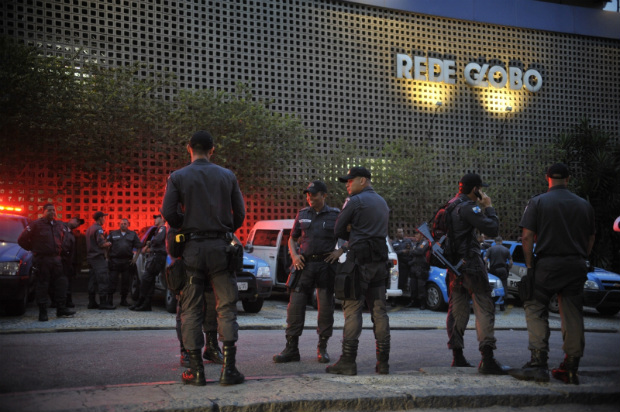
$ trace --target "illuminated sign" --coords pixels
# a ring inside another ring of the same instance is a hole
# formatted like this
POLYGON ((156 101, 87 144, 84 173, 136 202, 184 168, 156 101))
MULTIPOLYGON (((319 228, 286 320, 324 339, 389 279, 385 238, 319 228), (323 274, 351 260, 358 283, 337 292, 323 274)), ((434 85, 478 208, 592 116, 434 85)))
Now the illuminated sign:
MULTIPOLYGON (((526 91, 537 92, 542 87, 543 81, 541 74, 536 69, 530 69, 524 72, 518 67, 509 66, 507 70, 499 65, 479 64, 471 61, 465 67, 463 74, 467 84, 473 87, 481 87, 485 88, 490 86, 499 89, 507 87, 512 90, 520 90, 525 87, 526 91)), ((396 77, 419 81, 440 82, 451 84, 456 84, 456 62, 452 60, 445 60, 421 56, 413 56, 413 61, 410 56, 403 54, 396 54, 396 77)))

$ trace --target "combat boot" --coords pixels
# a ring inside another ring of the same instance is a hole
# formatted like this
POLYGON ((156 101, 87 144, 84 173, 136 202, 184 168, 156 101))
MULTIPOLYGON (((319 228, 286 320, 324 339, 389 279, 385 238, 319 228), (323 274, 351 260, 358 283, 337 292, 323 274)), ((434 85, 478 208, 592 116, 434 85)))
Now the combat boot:
POLYGON ((296 361, 300 361, 300 355, 298 347, 299 336, 286 336, 287 343, 285 349, 279 354, 273 355, 273 361, 276 363, 284 363, 296 361))
POLYGON ((116 309, 116 307, 112 305, 108 299, 109 295, 105 295, 101 294, 100 297, 99 309, 102 310, 112 310, 116 309))
POLYGON ((203 358, 208 361, 218 364, 224 364, 224 357, 220 349, 217 338, 217 332, 206 332, 206 342, 203 354, 203 358))
POLYGON ((113 294, 108 294, 107 296, 107 300, 108 304, 113 308, 111 309, 116 309, 116 307, 117 306, 113 305, 113 294))
POLYGON ((245 379, 244 375, 239 372, 236 367, 236 354, 237 348, 234 341, 232 342, 224 342, 224 363, 222 367, 220 379, 219 381, 220 385, 228 385, 239 384, 243 383, 245 379))
POLYGON ((72 295, 71 293, 67 293, 66 297, 66 301, 65 306, 68 308, 74 308, 75 306, 75 305, 72 300, 72 295))
POLYGON ((182 379, 185 384, 189 384, 197 386, 205 386, 206 384, 205 374, 201 351, 202 350, 191 350, 187 351, 189 358, 190 366, 187 370, 183 372, 182 379))
POLYGON ((47 305, 45 304, 39 304, 39 316, 38 320, 42 322, 47 321, 48 321, 47 305))
POLYGON ((456 348, 454 349, 453 350, 453 360, 451 366, 452 367, 474 367, 467 360, 464 356, 463 353, 463 349, 461 348, 456 348))
POLYGON ((338 362, 325 368, 327 373, 347 375, 352 376, 357 374, 357 369, 356 360, 359 341, 352 339, 350 340, 342 340, 342 354, 338 362))
POLYGON ((124 306, 126 307, 130 306, 130 305, 127 300, 127 294, 122 294, 121 297, 120 306, 124 306))
POLYGON ((564 361, 560 364, 558 368, 552 369, 552 376, 556 379, 563 381, 565 383, 570 384, 579 385, 579 379, 577 373, 580 361, 580 357, 570 356, 566 355, 564 361))
POLYGON ((74 316, 76 312, 69 309, 59 304, 56 310, 56 314, 58 318, 65 317, 70 317, 74 316))
POLYGON ((479 373, 487 375, 506 375, 509 368, 503 366, 494 358, 493 354, 493 350, 490 346, 486 346, 481 349, 482 359, 479 365, 478 369, 479 373))
POLYGON ((89 302, 87 308, 90 309, 97 309, 99 306, 96 301, 96 295, 94 294, 89 293, 89 302))
POLYGON ((129 307, 129 310, 133 310, 132 311, 136 310, 136 308, 140 307, 144 302, 145 298, 144 297, 140 297, 137 302, 133 302, 135 303, 129 307))
POLYGON ((146 297, 141 305, 138 306, 134 309, 132 310, 137 311, 152 311, 151 303, 151 299, 150 297, 146 297))
POLYGON ((330 362, 330 358, 328 353, 327 352, 327 345, 329 338, 330 337, 324 336, 319 336, 319 341, 317 347, 317 359, 319 363, 328 363, 330 362))
POLYGON ((381 341, 376 340, 376 357, 377 361, 376 365, 375 370, 377 374, 389 374, 389 365, 390 341, 389 337, 381 341))
POLYGON ((521 369, 514 369, 508 372, 511 376, 519 380, 541 382, 549 382, 548 361, 548 354, 546 351, 538 350, 531 350, 531 360, 524 365, 521 369))

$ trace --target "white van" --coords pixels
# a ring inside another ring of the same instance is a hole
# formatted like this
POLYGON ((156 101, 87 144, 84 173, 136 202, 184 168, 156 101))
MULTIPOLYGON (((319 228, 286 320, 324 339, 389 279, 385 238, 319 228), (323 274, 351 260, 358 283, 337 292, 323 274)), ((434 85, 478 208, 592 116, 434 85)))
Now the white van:
MULTIPOLYGON (((266 220, 257 222, 252 229, 245 246, 245 250, 264 260, 269 264, 272 277, 274 290, 278 290, 285 291, 290 268, 292 261, 289 254, 288 243, 292 228, 294 223, 294 219, 287 219, 285 220, 266 220)), ((399 273, 398 268, 398 259, 388 239, 386 238, 389 253, 390 275, 386 295, 388 299, 402 296, 402 291, 398 286, 399 273)), ((339 260, 344 262, 344 254, 339 260)))

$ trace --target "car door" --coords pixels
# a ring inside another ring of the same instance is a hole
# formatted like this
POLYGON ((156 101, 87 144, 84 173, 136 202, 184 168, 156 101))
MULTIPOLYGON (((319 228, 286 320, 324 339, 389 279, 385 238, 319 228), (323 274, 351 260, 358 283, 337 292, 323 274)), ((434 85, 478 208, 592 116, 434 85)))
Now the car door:
POLYGON ((278 261, 278 253, 283 231, 279 229, 268 229, 258 228, 253 231, 248 242, 252 247, 252 254, 268 263, 273 278, 274 286, 276 285, 276 277, 278 261))

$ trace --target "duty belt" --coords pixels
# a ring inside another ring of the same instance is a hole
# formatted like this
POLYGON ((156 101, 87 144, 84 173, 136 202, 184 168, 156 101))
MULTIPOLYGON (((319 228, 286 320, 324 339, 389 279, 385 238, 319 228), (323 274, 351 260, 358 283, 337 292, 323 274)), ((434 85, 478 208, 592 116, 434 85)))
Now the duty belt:
POLYGON ((325 260, 325 258, 330 254, 328 253, 322 253, 324 254, 304 255, 305 262, 320 262, 325 260))
POLYGON ((222 239, 226 240, 227 236, 227 232, 217 232, 205 231, 203 232, 196 232, 185 234, 188 240, 193 240, 214 239, 222 239))

